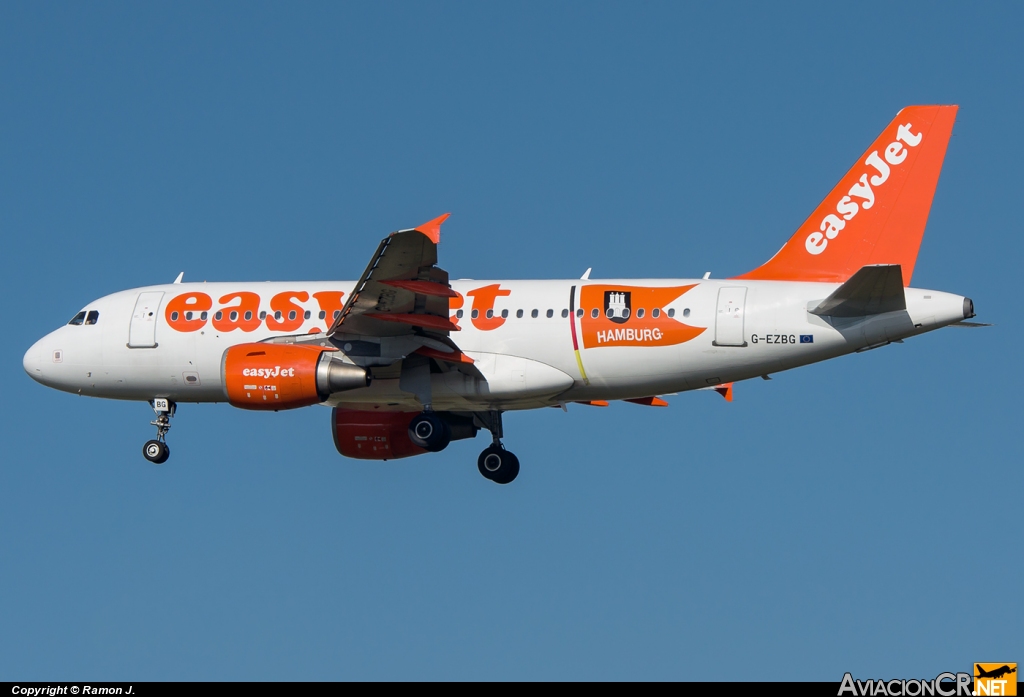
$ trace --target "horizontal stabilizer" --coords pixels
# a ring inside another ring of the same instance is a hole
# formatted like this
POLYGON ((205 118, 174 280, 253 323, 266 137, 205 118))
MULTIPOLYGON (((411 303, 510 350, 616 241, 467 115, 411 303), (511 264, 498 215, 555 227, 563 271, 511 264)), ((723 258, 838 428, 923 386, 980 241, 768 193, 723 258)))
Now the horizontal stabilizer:
POLYGON ((837 317, 863 317, 906 309, 901 265, 865 265, 810 312, 815 315, 837 317))

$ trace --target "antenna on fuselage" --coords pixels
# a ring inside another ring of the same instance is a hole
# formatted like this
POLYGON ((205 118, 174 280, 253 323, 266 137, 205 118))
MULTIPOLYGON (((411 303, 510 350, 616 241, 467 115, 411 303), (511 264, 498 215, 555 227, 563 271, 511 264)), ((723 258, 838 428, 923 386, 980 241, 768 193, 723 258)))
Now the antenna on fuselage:
POLYGON ((176 278, 173 282, 175 284, 181 284, 183 277, 183 272, 184 271, 180 272, 176 278))
POLYGON ((581 280, 589 280, 590 274, 593 268, 589 267, 588 268, 585 272, 581 277, 581 280))

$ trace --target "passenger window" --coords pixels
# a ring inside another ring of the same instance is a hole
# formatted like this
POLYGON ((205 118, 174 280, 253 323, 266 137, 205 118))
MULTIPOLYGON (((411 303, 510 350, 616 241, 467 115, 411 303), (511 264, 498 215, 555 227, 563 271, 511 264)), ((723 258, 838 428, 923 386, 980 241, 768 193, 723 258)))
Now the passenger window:
POLYGON ((260 321, 265 320, 267 314, 266 311, 262 311, 259 314, 260 321))
POLYGON ((341 310, 335 310, 333 314, 334 319, 336 320, 340 317, 341 313, 341 310))
POLYGON ((326 312, 322 310, 319 313, 318 317, 320 320, 324 320, 326 317, 326 312))
POLYGON ((533 318, 537 318, 539 313, 537 309, 533 309, 531 312, 531 317, 533 318))
POLYGON ((548 309, 546 313, 546 317, 548 318, 552 318, 554 313, 552 309, 548 309))
POLYGON ((98 322, 99 313, 98 311, 89 311, 85 323, 87 325, 94 325, 98 322))
POLYGON ((252 311, 248 310, 243 315, 245 320, 248 321, 252 319, 252 311))
POLYGON ((479 317, 479 310, 475 309, 471 310, 471 315, 472 319, 475 319, 479 317))
POLYGON ((231 321, 237 321, 238 317, 238 315, 237 311, 232 310, 234 311, 231 311, 229 317, 231 321))
POLYGON ((683 311, 683 316, 685 317, 689 317, 690 315, 690 310, 689 308, 685 308, 683 311))
POLYGON ((187 321, 191 321, 193 317, 193 312, 191 311, 186 311, 185 316, 185 320, 187 321))
POLYGON ((520 310, 517 310, 516 316, 517 318, 521 318, 524 316, 524 312, 522 309, 518 309, 520 310))
POLYGON ((657 319, 660 315, 660 309, 655 307, 652 311, 652 317, 657 319))
POLYGON ((639 319, 643 318, 645 313, 645 312, 644 308, 640 308, 637 310, 636 317, 639 319))
POLYGON ((291 310, 288 315, 288 319, 291 320, 295 320, 296 318, 296 312, 295 310, 291 310))
POLYGON ((591 312, 592 319, 593 318, 598 318, 599 314, 599 309, 597 308, 593 308, 591 312))
POLYGON ((675 310, 674 308, 670 308, 668 311, 668 317, 673 318, 675 315, 675 310))
MULTIPOLYGON (((221 311, 217 311, 214 316, 216 321, 217 320, 221 320, 223 316, 223 312, 221 311)), ((172 320, 175 319, 172 316, 172 320)))
POLYGON ((507 309, 503 309, 501 312, 502 319, 503 318, 507 318, 508 316, 508 311, 507 309))
POLYGON ((563 309, 561 313, 562 318, 567 318, 569 313, 567 309, 563 309))
POLYGON ((576 310, 576 317, 580 318, 584 316, 584 311, 581 307, 576 310))
POLYGON ((492 309, 488 309, 486 312, 486 317, 489 319, 493 317, 493 311, 492 309))
POLYGON ((304 312, 304 318, 305 320, 309 320, 311 317, 311 312, 307 310, 307 311, 304 312))
POLYGON ((202 311, 204 312, 201 312, 200 319, 205 322, 208 318, 208 312, 206 311, 202 311))
POLYGON ((280 321, 282 317, 282 312, 280 311, 275 311, 274 316, 276 320, 280 321))
MULTIPOLYGON (((171 321, 174 322, 178 320, 179 314, 177 311, 173 311, 170 316, 171 321)), ((75 320, 72 320, 71 324, 82 323, 79 321, 80 322, 75 322, 75 320)))
POLYGON ((82 325, 86 316, 86 312, 82 311, 75 315, 68 323, 70 325, 82 325))
POLYGON ((460 319, 464 317, 464 310, 460 309, 456 311, 456 317, 460 319))

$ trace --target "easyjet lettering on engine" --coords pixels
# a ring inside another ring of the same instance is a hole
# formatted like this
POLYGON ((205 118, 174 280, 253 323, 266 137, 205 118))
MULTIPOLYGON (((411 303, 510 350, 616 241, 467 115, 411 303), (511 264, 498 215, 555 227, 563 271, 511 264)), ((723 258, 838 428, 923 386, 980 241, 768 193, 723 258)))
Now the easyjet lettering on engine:
POLYGON ((275 366, 273 369, 267 368, 251 369, 247 368, 242 370, 242 375, 249 377, 293 377, 295 376, 295 368, 287 368, 283 369, 279 366, 275 366))

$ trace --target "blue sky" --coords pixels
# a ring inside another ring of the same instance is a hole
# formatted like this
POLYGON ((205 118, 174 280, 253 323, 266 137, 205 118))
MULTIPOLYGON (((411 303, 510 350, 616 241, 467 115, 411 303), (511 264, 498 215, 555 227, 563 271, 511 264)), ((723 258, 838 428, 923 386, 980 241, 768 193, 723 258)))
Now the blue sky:
POLYGON ((889 3, 698 6, 679 3, 437 3, 0 4, 0 291, 6 299, 0 477, 0 679, 112 679, 840 679, 848 669, 859 677, 929 677, 979 661, 1023 661, 1021 575, 1020 330, 1022 81, 1020 4, 889 3), (612 277, 722 277, 749 271, 774 253, 901 107, 919 102, 961 105, 916 270, 913 285, 969 295, 990 330, 946 329, 887 348, 738 385, 732 405, 708 391, 672 396, 670 409, 572 407, 506 416, 506 443, 524 463, 515 485, 495 487, 475 471, 483 436, 429 456, 382 464, 344 460, 334 451, 325 408, 252 415, 224 405, 184 405, 175 417, 168 465, 146 464, 139 449, 152 432, 148 405, 84 399, 42 388, 21 371, 23 351, 94 298, 122 289, 173 280, 355 279, 383 234, 450 212, 439 254, 453 277, 495 278, 612 277))

